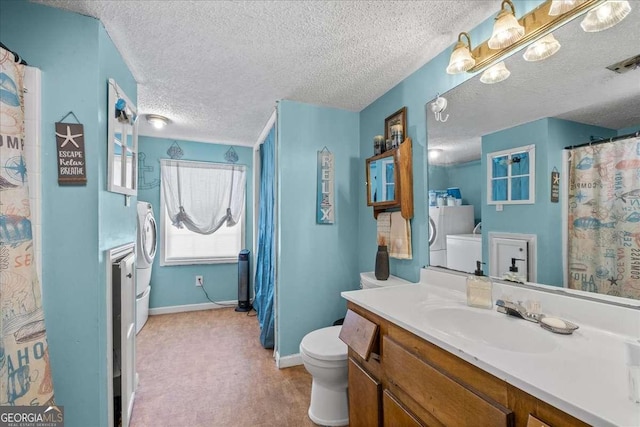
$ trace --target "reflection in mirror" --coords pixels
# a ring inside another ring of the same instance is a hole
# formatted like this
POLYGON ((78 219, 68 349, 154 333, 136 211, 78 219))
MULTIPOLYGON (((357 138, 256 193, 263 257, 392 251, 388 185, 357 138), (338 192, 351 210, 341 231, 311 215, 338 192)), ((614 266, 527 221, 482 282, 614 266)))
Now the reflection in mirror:
MULTIPOLYGON (((497 242, 513 236, 515 241, 506 241, 514 247, 524 247, 534 261, 533 265, 516 264, 520 270, 527 269, 539 283, 561 287, 567 287, 569 274, 580 274, 569 269, 563 236, 567 234, 568 179, 565 147, 629 134, 640 129, 640 70, 633 66, 622 67, 622 73, 606 68, 640 53, 637 42, 640 38, 640 5, 633 3, 631 15, 615 27, 596 33, 585 33, 580 27, 580 17, 552 33, 562 46, 556 54, 542 61, 526 62, 520 51, 504 61, 511 73, 510 77, 502 82, 489 85, 481 83, 478 75, 443 95, 447 99, 449 119, 443 123, 435 120, 427 102, 426 108, 428 139, 428 190, 432 192, 445 191, 450 187, 459 187, 463 205, 473 205, 474 219, 482 239, 481 257, 486 264, 485 272, 503 278, 509 271, 488 271, 490 265, 512 265, 511 261, 490 263, 490 253, 501 253, 499 248, 489 248, 489 234, 498 235, 497 242), (513 204, 499 203, 501 196, 492 205, 488 204, 489 153, 512 150, 528 145, 536 146, 535 169, 531 161, 531 178, 535 183, 535 204, 513 204), (559 202, 552 202, 552 171, 559 171, 559 202), (514 235, 536 237, 533 241, 518 239, 514 235)), ((610 269, 606 276, 580 278, 583 290, 598 290, 598 283, 615 277, 615 270, 610 269)), ((447 267, 446 257, 439 256, 438 261, 431 260, 430 265, 447 267)), ((568 290, 574 295, 581 291, 568 290)), ((598 222, 584 222, 590 226, 598 222)), ((637 210, 640 219, 640 205, 637 210)))
POLYGON ((396 185, 397 181, 395 163, 395 154, 397 150, 393 150, 381 155, 367 159, 367 164, 368 206, 380 206, 396 204, 396 185))
POLYGON ((137 109, 119 86, 110 78, 109 83, 108 134, 108 182, 108 190, 127 195, 137 195, 137 125, 137 109))

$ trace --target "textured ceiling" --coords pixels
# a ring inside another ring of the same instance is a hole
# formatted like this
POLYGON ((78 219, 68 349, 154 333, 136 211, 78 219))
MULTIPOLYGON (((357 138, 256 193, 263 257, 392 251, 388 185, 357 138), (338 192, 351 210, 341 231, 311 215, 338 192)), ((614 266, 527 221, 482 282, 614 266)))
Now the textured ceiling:
POLYGON ((356 111, 361 110, 453 43, 459 32, 472 28, 499 10, 501 1, 137 1, 35 0, 40 3, 74 11, 100 19, 138 82, 138 107, 141 114, 153 113, 167 116, 173 123, 160 133, 141 120, 140 134, 202 141, 253 145, 270 116, 278 100, 286 99, 356 111))
POLYGON ((451 164, 480 159, 481 136, 517 125, 546 117, 554 117, 614 129, 629 127, 640 123, 640 68, 621 74, 610 71, 606 67, 640 53, 640 1, 632 1, 632 13, 615 27, 605 31, 594 33, 585 33, 579 26, 581 18, 576 19, 553 33, 562 46, 555 55, 543 61, 531 63, 523 60, 521 51, 504 62, 512 74, 507 80, 491 85, 482 84, 477 76, 443 95, 447 99, 449 119, 443 123, 437 123, 428 109, 429 148, 441 148, 445 153, 432 164, 451 164))

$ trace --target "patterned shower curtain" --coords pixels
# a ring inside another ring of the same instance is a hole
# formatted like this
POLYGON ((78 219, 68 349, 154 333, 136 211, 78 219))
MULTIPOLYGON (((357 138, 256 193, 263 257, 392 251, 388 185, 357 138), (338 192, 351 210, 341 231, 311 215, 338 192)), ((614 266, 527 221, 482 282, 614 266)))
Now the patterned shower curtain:
POLYGON ((29 192, 23 146, 24 138, 24 114, 23 91, 24 65, 15 63, 13 54, 0 47, 0 406, 15 405, 41 406, 53 404, 54 392, 51 377, 40 286, 35 267, 30 215, 29 192))
POLYGON ((568 240, 569 280, 570 288, 629 298, 640 299, 640 138, 636 136, 610 142, 571 149, 569 171, 569 236, 568 240))

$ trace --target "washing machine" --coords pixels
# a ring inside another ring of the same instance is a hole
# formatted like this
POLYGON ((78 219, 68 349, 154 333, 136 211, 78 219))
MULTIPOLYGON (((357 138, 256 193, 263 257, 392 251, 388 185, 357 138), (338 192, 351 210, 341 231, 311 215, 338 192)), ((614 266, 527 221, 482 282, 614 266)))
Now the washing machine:
POLYGON ((471 234, 474 227, 474 210, 472 205, 464 205, 460 206, 443 206, 429 207, 429 240, 430 260, 429 265, 446 267, 447 263, 447 235, 458 234, 471 234))
POLYGON ((157 228, 151 203, 142 201, 138 201, 137 206, 137 239, 136 252, 137 256, 136 267, 136 334, 142 329, 148 318, 149 304, 149 300, 151 288, 150 283, 152 267, 156 252, 157 246, 157 228))

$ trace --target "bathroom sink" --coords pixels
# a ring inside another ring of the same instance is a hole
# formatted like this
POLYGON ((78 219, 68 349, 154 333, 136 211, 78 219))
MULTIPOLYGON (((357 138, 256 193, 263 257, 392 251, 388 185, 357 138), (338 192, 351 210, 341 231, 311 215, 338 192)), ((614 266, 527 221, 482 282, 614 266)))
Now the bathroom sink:
POLYGON ((457 307, 441 307, 427 310, 425 314, 427 325, 431 328, 435 328, 445 334, 499 349, 524 353, 546 353, 552 351, 556 345, 552 337, 545 331, 539 328, 537 324, 488 310, 457 307))

